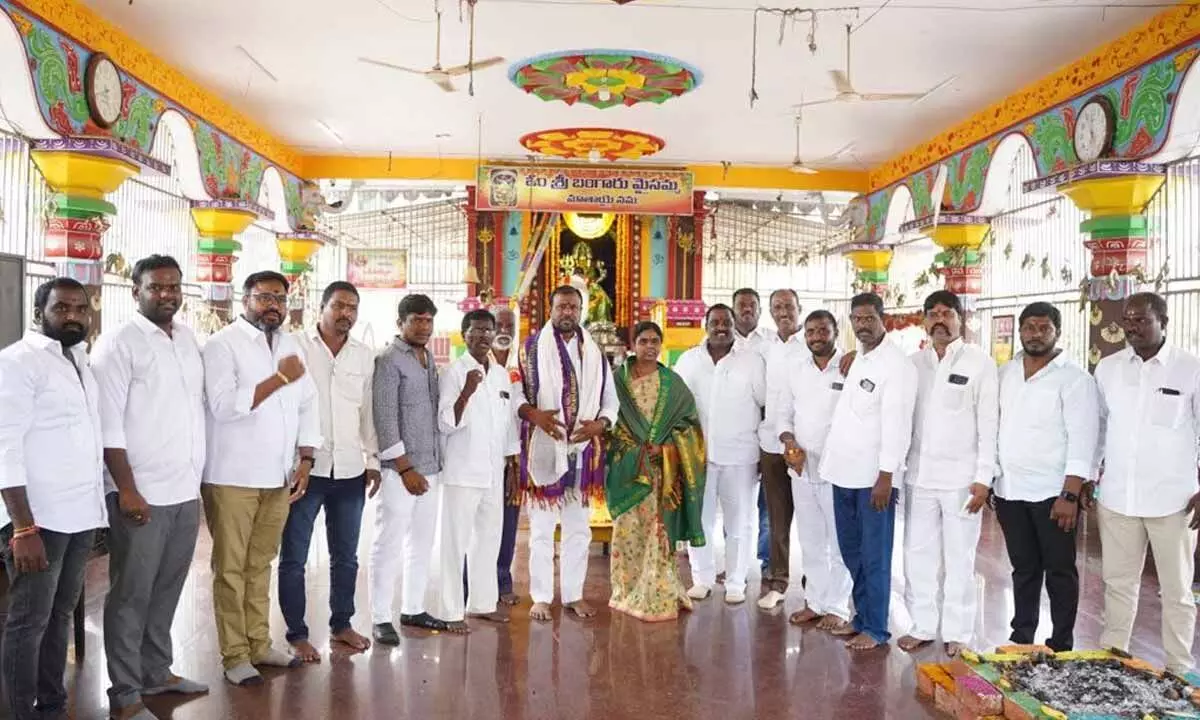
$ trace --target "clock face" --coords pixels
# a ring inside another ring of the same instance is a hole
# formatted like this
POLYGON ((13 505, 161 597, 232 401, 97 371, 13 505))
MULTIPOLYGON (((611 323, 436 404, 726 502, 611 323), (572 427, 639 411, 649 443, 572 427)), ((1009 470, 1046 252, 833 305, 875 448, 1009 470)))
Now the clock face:
POLYGON ((1082 162, 1092 162, 1100 158, 1106 150, 1111 138, 1112 131, 1111 116, 1103 102, 1099 100, 1093 100, 1082 108, 1077 118, 1074 131, 1074 145, 1077 157, 1082 162))
POLYGON ((88 100, 94 112, 94 118, 100 124, 107 126, 114 124, 120 117, 122 100, 122 91, 120 75, 114 63, 105 57, 97 60, 91 74, 88 100))

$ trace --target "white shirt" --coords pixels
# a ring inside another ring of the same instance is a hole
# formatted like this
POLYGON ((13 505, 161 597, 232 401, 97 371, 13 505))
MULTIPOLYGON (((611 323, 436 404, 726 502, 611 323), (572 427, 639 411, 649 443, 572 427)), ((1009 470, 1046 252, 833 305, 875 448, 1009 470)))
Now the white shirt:
POLYGON ((751 347, 735 345, 720 361, 714 363, 705 342, 683 353, 673 369, 686 383, 696 400, 706 444, 708 461, 720 465, 752 465, 759 461, 758 429, 762 421, 762 413, 765 400, 765 370, 762 356, 751 347))
MULTIPOLYGON (((206 457, 206 426, 204 404, 204 373, 199 347, 192 331, 180 322, 173 322, 170 335, 139 313, 128 322, 101 335, 93 352, 92 365, 100 391, 104 447, 125 450, 138 493, 151 505, 169 506, 197 499, 206 457)), ((106 488, 109 493, 118 490, 110 474, 106 472, 106 488)))
POLYGON ((843 488, 862 489, 873 487, 880 472, 893 472, 893 487, 899 487, 901 471, 910 446, 917 385, 917 373, 914 365, 895 342, 885 338, 874 350, 857 356, 846 378, 843 391, 835 409, 819 472, 823 479, 843 488))
POLYGON ((947 346, 944 356, 939 359, 932 344, 909 357, 917 371, 918 385, 914 416, 913 436, 905 476, 907 484, 931 490, 959 490, 976 483, 991 487, 994 473, 998 424, 998 385, 996 365, 989 355, 977 346, 964 343, 961 337, 947 346))
POLYGON ((319 409, 322 444, 315 452, 312 475, 325 478, 357 478, 367 470, 379 470, 377 439, 373 419, 372 383, 374 368, 374 353, 364 344, 350 337, 335 357, 321 338, 317 327, 293 335, 303 354, 304 363, 316 389, 319 409))
POLYGON ((1099 398, 1094 380, 1086 371, 1068 360, 1066 352, 1061 352, 1033 376, 1025 379, 1024 352, 1020 352, 999 371, 999 420, 996 495, 1007 500, 1039 502, 1058 496, 1068 475, 1088 479, 1094 478, 1100 426, 1099 398))
MULTIPOLYGON (((105 507, 99 391, 81 343, 69 349, 75 365, 65 357, 60 343, 31 330, 23 338, 0 352, 0 490, 24 486, 35 525, 59 533, 75 533, 107 526, 107 512, 105 507)), ((0 501, 0 527, 11 522, 4 504, 0 501)))
POLYGON ((745 347, 753 350, 765 356, 764 352, 769 343, 772 331, 760 325, 746 335, 742 335, 735 327, 733 331, 734 343, 734 348, 740 348, 745 347))
POLYGON ((273 350, 268 344, 265 334, 241 317, 210 337, 203 348, 207 404, 208 436, 207 461, 203 481, 210 484, 266 489, 286 487, 299 447, 322 447, 316 386, 308 373, 271 394, 257 407, 252 409, 256 386, 276 374, 279 361, 289 355, 303 356, 295 339, 289 334, 275 332, 273 350))
MULTIPOLYGON (((818 367, 812 354, 806 350, 804 354, 797 353, 793 356, 798 362, 789 363, 787 373, 777 401, 774 418, 777 437, 784 432, 790 432, 795 436, 797 445, 811 455, 820 456, 824 449, 836 406, 843 392, 845 379, 838 367, 844 353, 837 350, 824 369, 818 367)), ((805 475, 809 475, 807 465, 805 475)))
POLYGON ((1197 446, 1200 439, 1200 358, 1166 343, 1153 358, 1144 362, 1130 347, 1103 359, 1094 370, 1102 404, 1104 470, 1100 486, 1099 502, 1112 511, 1132 517, 1162 517, 1182 511, 1198 488, 1198 467, 1197 446))
POLYGON ((765 415, 759 430, 759 441, 762 451, 780 455, 784 450, 778 439, 779 433, 776 428, 776 415, 782 389, 788 384, 790 374, 795 372, 798 364, 812 355, 804 342, 802 333, 798 332, 790 336, 787 341, 782 340, 777 333, 772 333, 761 347, 765 363, 765 415))
MULTIPOLYGON (((523 399, 523 386, 517 360, 518 351, 514 345, 509 351, 507 358, 509 362, 507 367, 501 366, 505 371, 511 385, 509 392, 511 396, 518 405, 513 406, 518 408, 523 399)), ((519 454, 521 421, 515 417, 510 426, 507 446, 515 449, 511 454, 515 455, 519 454)), ((490 355, 490 363, 497 363, 494 351, 490 355)), ((612 379, 610 374, 609 382, 611 385, 612 379)), ((615 397, 615 386, 612 391, 615 397)))
POLYGON ((489 362, 487 370, 467 352, 444 369, 441 376, 438 419, 445 443, 445 458, 441 479, 445 484, 463 487, 485 488, 502 487, 506 456, 519 453, 519 445, 513 443, 509 432, 515 421, 517 408, 524 400, 513 395, 513 387, 507 371, 495 362, 489 362), (465 404, 460 421, 456 422, 454 407, 466 383, 467 374, 474 370, 484 371, 484 378, 465 404))

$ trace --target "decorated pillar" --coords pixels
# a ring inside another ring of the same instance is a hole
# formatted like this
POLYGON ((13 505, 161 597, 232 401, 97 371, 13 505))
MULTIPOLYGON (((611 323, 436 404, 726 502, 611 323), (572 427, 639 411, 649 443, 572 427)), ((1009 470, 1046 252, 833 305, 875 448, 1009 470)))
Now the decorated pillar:
POLYGON ((954 213, 943 213, 935 220, 932 216, 901 225, 901 232, 918 231, 930 238, 943 250, 934 257, 938 273, 944 279, 944 288, 958 295, 964 306, 963 335, 966 342, 978 342, 979 321, 976 314, 978 301, 982 291, 982 256, 980 250, 990 230, 990 220, 986 217, 954 213))
POLYGON ((852 243, 834 249, 849 259, 855 268, 856 274, 853 288, 856 293, 867 292, 875 293, 886 300, 889 295, 889 268, 894 253, 891 245, 852 243))
POLYGON ((101 237, 110 226, 109 218, 116 215, 116 208, 106 197, 143 169, 168 174, 170 167, 112 139, 65 138, 35 141, 31 155, 52 194, 47 208, 45 256, 54 262, 57 275, 73 278, 87 287, 94 312, 89 337, 89 343, 100 333, 102 325, 102 289, 106 257, 101 237))
POLYGON ((316 231, 299 230, 277 235, 277 246, 281 261, 281 271, 290 282, 288 308, 289 325, 292 330, 298 330, 303 327, 305 310, 307 305, 310 263, 311 258, 321 247, 331 240, 329 236, 316 231))
POLYGON ((1091 252, 1090 273, 1080 286, 1089 304, 1089 340, 1088 360, 1090 370, 1103 358, 1124 348, 1125 340, 1121 319, 1124 301, 1129 296, 1146 288, 1149 270, 1146 266, 1149 237, 1145 208, 1165 181, 1165 167, 1155 164, 1102 160, 1077 167, 1067 172, 1028 183, 1025 190, 1053 185, 1089 216, 1079 227, 1088 238, 1084 244, 1091 252))
MULTIPOLYGON (((196 248, 196 268, 194 280, 199 284, 203 301, 213 329, 221 327, 233 320, 232 305, 234 290, 232 283, 235 253, 242 249, 236 237, 260 217, 271 219, 273 215, 270 211, 248 202, 239 200, 222 199, 191 202, 191 214, 199 235, 196 248)), ((207 327, 209 322, 200 322, 207 327)))

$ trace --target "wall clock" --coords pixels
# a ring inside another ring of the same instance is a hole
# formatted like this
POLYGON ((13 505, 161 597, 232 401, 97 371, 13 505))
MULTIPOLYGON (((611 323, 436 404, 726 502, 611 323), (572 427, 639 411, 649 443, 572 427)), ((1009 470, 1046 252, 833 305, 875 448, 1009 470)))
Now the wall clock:
POLYGON ((108 129, 120 119, 122 101, 122 90, 120 74, 114 62, 104 53, 94 53, 89 60, 85 76, 85 87, 86 99, 91 119, 102 128, 108 129))
POLYGON ((1084 104, 1076 119, 1073 136, 1074 151, 1079 160, 1084 163, 1093 162, 1111 153, 1116 127, 1116 113, 1111 101, 1107 96, 1097 95, 1084 104))

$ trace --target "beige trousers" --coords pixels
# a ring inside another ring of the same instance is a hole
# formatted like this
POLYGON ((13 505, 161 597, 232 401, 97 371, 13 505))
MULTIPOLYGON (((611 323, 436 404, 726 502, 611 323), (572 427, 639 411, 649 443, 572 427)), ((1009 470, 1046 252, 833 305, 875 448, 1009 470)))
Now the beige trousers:
POLYGON ((1104 628, 1100 641, 1102 647, 1115 647, 1127 652, 1136 614, 1147 545, 1152 549, 1161 592, 1161 634, 1167 669, 1182 675, 1193 668, 1192 648, 1197 612, 1191 589, 1194 567, 1194 554, 1197 535, 1188 526, 1189 515, 1184 511, 1163 517, 1147 518, 1126 516, 1098 505, 1100 535, 1102 546, 1102 574, 1105 585, 1104 628))
POLYGON ((201 490, 207 523, 212 539, 213 604, 222 659, 225 669, 262 659, 271 649, 269 629, 271 565, 278 554, 289 507, 288 488, 262 489, 203 484, 201 490))

